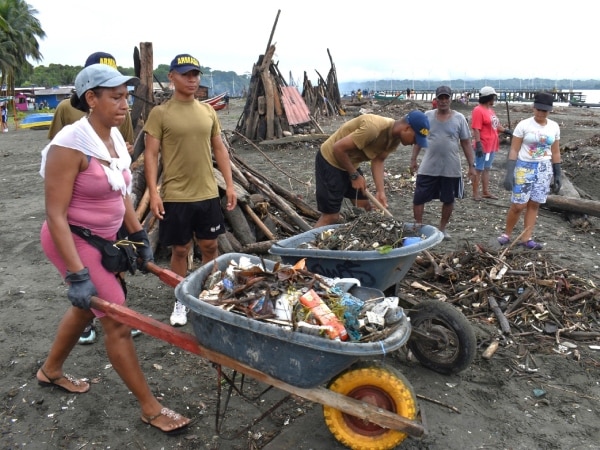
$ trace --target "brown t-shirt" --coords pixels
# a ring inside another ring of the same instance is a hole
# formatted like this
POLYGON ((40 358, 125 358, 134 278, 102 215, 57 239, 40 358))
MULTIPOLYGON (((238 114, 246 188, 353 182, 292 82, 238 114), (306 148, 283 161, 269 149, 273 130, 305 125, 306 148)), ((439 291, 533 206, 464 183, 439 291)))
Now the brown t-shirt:
POLYGON ((349 135, 357 148, 358 149, 349 152, 349 157, 354 167, 358 168, 361 162, 372 160, 382 153, 393 153, 401 142, 400 138, 396 138, 392 137, 392 130, 395 120, 391 118, 384 117, 372 114, 364 114, 353 119, 347 122, 343 125, 322 144, 321 148, 321 152, 324 158, 331 164, 339 169, 344 170, 337 161, 333 152, 333 147, 336 142, 349 135))

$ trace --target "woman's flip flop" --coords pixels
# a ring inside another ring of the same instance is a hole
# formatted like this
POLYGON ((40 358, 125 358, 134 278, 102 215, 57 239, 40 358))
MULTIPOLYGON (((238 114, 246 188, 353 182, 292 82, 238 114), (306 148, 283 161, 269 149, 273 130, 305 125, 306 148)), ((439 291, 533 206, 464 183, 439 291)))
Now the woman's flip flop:
POLYGON ((78 379, 68 374, 64 374, 58 377, 54 378, 50 378, 45 372, 41 366, 39 370, 42 374, 48 381, 44 381, 37 378, 38 384, 43 387, 56 387, 66 392, 71 393, 79 394, 88 392, 90 388, 90 384, 86 380, 82 379, 78 379), (58 384, 59 380, 60 381, 64 379, 69 384, 58 384), (80 387, 87 387, 83 390, 76 390, 80 387), (69 385, 74 387, 69 388, 69 385))
POLYGON ((173 411, 167 408, 163 407, 159 413, 153 416, 146 416, 142 415, 141 419, 143 423, 150 425, 169 435, 173 435, 178 434, 184 431, 192 421, 173 411), (172 420, 168 423, 168 428, 164 428, 155 423, 156 419, 160 418, 162 415, 172 420))

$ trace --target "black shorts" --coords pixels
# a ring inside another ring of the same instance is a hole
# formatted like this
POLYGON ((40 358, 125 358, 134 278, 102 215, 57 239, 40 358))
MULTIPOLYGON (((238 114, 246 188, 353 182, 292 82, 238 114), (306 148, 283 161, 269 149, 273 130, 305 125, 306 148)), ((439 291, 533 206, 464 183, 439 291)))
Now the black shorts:
POLYGON ((159 240, 162 246, 179 245, 185 245, 190 242, 193 236, 201 240, 210 240, 215 239, 221 234, 225 233, 224 217, 222 212, 220 199, 218 197, 213 199, 194 202, 166 202, 163 204, 165 212, 164 217, 159 226, 159 240))
MULTIPOLYGON (((344 198, 363 200, 367 198, 361 191, 355 190, 352 186, 348 172, 337 168, 326 161, 319 150, 315 158, 316 195, 317 207, 318 211, 324 214, 331 214, 339 212, 344 198)), ((362 176, 362 172, 359 167, 358 171, 362 176)))
POLYGON ((464 194, 463 182, 462 177, 450 177, 421 175, 417 175, 416 185, 413 200, 413 205, 419 205, 424 204, 435 199, 439 199, 443 203, 447 204, 454 203, 455 198, 463 198, 464 194))

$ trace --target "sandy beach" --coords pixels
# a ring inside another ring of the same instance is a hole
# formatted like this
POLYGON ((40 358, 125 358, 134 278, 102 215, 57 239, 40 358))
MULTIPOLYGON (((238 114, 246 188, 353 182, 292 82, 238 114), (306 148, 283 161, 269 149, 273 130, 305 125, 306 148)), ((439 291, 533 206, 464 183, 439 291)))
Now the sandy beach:
MULTIPOLYGON (((324 424, 321 405, 296 397, 288 398, 279 409, 247 432, 243 429, 267 405, 283 396, 280 391, 270 391, 263 400, 251 405, 234 396, 220 437, 215 429, 217 377, 211 362, 146 334, 135 338, 138 355, 153 392, 168 406, 195 419, 187 434, 169 437, 142 423, 137 403, 107 361, 101 326, 97 343, 76 347, 65 365, 65 372, 91 379, 92 390, 80 396, 38 386, 34 377, 52 342, 58 322, 69 304, 64 283, 42 253, 38 234, 44 218, 43 184, 39 175, 40 151, 47 144, 46 130, 11 130, 0 135, 1 181, 0 218, 0 323, 0 396, 0 449, 206 449, 333 450, 342 448, 324 424)), ((408 438, 397 448, 414 450, 513 449, 600 449, 600 351, 593 348, 600 341, 573 342, 580 356, 552 351, 552 335, 540 334, 537 341, 514 339, 510 345, 502 345, 491 360, 480 357, 496 326, 487 316, 471 319, 480 343, 473 365, 459 374, 442 375, 425 368, 401 351, 386 356, 384 361, 404 375, 417 395, 428 433, 422 440, 408 438), (516 370, 524 346, 535 361, 537 370, 528 372, 516 370)), ((586 230, 572 226, 563 213, 541 209, 534 237, 544 244, 543 255, 572 274, 599 283, 600 249, 598 218, 590 217, 586 230)), ((492 174, 492 185, 499 200, 473 202, 468 184, 465 198, 457 202, 448 230, 453 238, 433 248, 436 253, 450 252, 475 243, 495 250, 495 239, 502 232, 510 195, 501 188, 508 144, 503 144, 492 174)), ((549 116, 560 124, 564 174, 593 200, 600 201, 600 185, 597 174, 600 163, 600 148, 594 144, 600 124, 600 110, 560 107, 549 116)), ((262 153, 238 141, 231 148, 239 157, 314 205, 313 161, 318 142, 264 147, 262 153)), ((174 298, 173 290, 152 275, 139 273, 129 278, 128 307, 168 324, 174 298)), ((398 220, 412 222, 412 190, 409 184, 393 183, 407 174, 411 148, 402 146, 386 163, 391 211, 398 220)), ((231 99, 230 110, 219 111, 226 137, 231 138, 244 104, 242 99, 231 99)), ((386 106, 371 102, 360 107, 390 117, 399 117, 409 107, 430 108, 426 102, 386 106)), ((328 133, 359 112, 359 108, 348 109, 346 116, 319 120, 328 133)), ((531 115, 530 105, 509 106, 512 129, 516 122, 531 115)), ((426 205, 425 221, 435 226, 439 223, 439 203, 426 205)), ((501 121, 507 125, 507 109, 502 102, 494 107, 501 121)), ((259 392, 265 386, 248 379, 250 392, 259 392)), ((456 105, 467 117, 473 107, 456 105)), ((157 264, 167 268, 168 260, 158 259, 157 264)), ((182 331, 194 333, 189 322, 182 331)), ((599 294, 597 289, 592 301, 597 305, 599 294)))

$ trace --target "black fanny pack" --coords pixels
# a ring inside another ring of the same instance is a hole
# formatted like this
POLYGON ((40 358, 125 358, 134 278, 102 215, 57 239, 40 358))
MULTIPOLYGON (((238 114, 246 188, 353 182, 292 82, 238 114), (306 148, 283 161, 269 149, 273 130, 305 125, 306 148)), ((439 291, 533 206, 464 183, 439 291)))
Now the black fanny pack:
POLYGON ((136 245, 145 245, 141 242, 134 242, 124 239, 114 241, 108 240, 96 235, 92 234, 89 229, 75 225, 69 224, 71 231, 75 234, 82 238, 95 247, 101 252, 102 257, 101 262, 104 268, 110 272, 117 273, 128 271, 133 275, 137 269, 137 262, 136 245))

